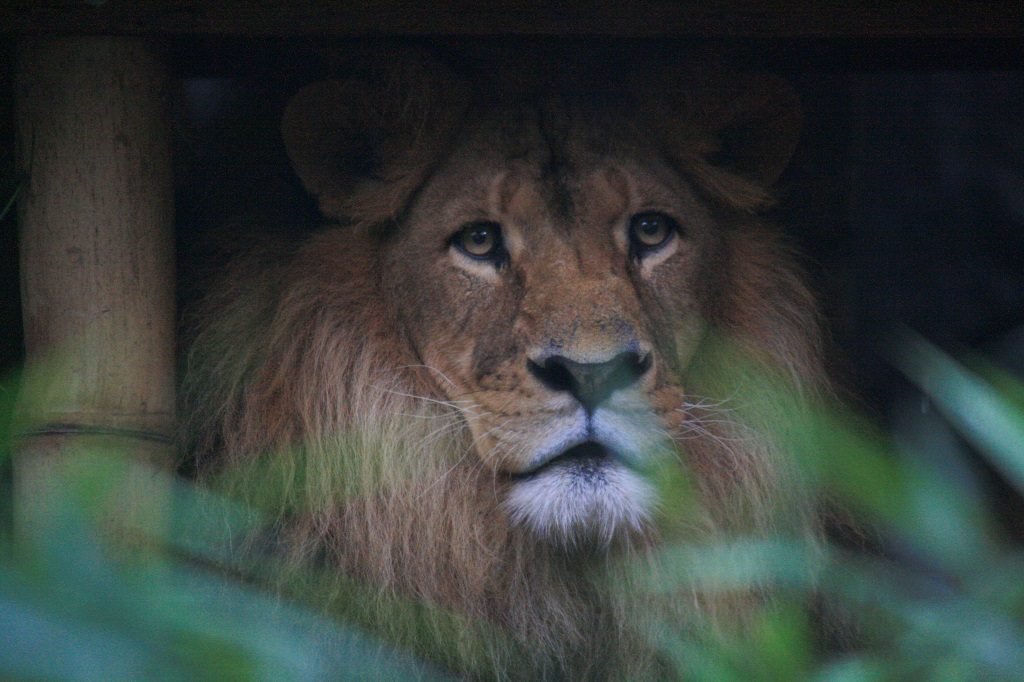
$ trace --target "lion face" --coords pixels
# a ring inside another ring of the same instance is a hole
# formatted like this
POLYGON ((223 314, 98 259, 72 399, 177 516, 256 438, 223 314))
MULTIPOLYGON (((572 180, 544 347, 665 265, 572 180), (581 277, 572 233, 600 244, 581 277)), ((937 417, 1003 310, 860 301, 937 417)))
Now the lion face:
POLYGON ((519 126, 480 124, 425 185, 384 256, 388 295, 403 327, 439 394, 464 414, 480 464, 494 473, 510 519, 551 540, 608 539, 642 529, 655 501, 644 473, 655 460, 672 452, 683 420, 685 366, 705 330, 702 314, 718 248, 711 218, 683 177, 658 160, 657 152, 630 144, 604 144, 601 153, 591 147, 585 121, 552 146, 534 115, 519 126))
POLYGON ((719 214, 748 214, 764 196, 759 180, 771 181, 788 156, 793 136, 780 134, 792 121, 760 80, 735 80, 725 96, 703 81, 645 88, 643 95, 564 99, 559 94, 470 106, 467 92, 437 70, 409 66, 389 83, 408 81, 412 86, 374 91, 352 82, 328 82, 306 87, 289 105, 283 128, 294 167, 326 214, 374 236, 379 307, 409 362, 400 370, 421 374, 414 383, 460 414, 473 445, 454 465, 482 470, 497 505, 514 525, 559 544, 603 543, 644 533, 657 501, 647 472, 663 459, 683 456, 678 445, 686 431, 687 372, 720 301, 729 249, 719 214), (733 123, 744 146, 732 151, 717 133, 733 123), (735 169, 716 171, 705 157, 732 153, 735 169), (647 92, 668 93, 671 88, 683 90, 652 109, 647 92), (708 200, 708 194, 740 197, 730 208, 708 200))

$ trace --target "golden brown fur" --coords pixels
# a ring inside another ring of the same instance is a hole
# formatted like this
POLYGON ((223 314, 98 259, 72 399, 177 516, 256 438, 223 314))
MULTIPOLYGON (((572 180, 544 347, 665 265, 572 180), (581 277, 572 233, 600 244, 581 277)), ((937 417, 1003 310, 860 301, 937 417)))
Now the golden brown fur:
POLYGON ((723 600, 685 594, 654 600, 635 584, 636 564, 658 574, 657 547, 667 543, 702 543, 739 535, 763 537, 777 530, 814 534, 813 514, 771 432, 775 403, 757 392, 743 393, 765 372, 799 396, 813 395, 822 384, 814 307, 777 238, 754 217, 792 147, 796 119, 792 103, 772 80, 737 76, 724 85, 679 73, 657 87, 633 78, 629 87, 577 98, 563 82, 555 94, 477 92, 438 68, 403 65, 388 74, 383 85, 354 82, 318 84, 300 93, 285 116, 285 136, 294 165, 326 215, 344 224, 327 228, 290 255, 257 250, 236 260, 201 308, 184 388, 188 448, 203 470, 234 472, 233 486, 259 507, 267 473, 281 486, 271 512, 295 563, 319 562, 375 590, 382 601, 399 594, 466 617, 458 638, 428 618, 426 637, 380 622, 377 628, 452 668, 488 678, 646 676, 665 672, 648 638, 655 619, 696 630, 729 620, 754 596, 723 600), (685 518, 663 519, 675 501, 646 502, 642 475, 599 489, 577 470, 536 474, 534 459, 546 434, 596 428, 603 413, 607 432, 636 441, 639 465, 675 466, 692 482, 698 500, 685 518), (605 412, 581 412, 564 393, 535 377, 545 347, 586 364, 635 347, 637 382, 613 392, 605 412), (683 227, 668 247, 633 258, 623 240, 631 214, 653 208, 675 215, 683 227), (508 263, 498 265, 468 257, 449 242, 462 224, 482 219, 499 222, 508 241, 508 263), (537 490, 549 491, 564 504, 549 511, 537 490), (744 146, 730 149, 721 141, 737 130, 744 146), (742 363, 715 341, 743 351, 742 363), (585 486, 579 498, 565 486, 585 486))

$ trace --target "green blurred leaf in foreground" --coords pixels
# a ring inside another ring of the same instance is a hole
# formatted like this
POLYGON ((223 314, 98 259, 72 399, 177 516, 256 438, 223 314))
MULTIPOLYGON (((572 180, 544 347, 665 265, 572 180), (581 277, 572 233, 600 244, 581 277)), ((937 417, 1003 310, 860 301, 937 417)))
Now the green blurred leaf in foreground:
POLYGON ((978 448, 985 453, 989 460, 1020 493, 1024 494, 1024 412, 1011 396, 1021 396, 1021 388, 1012 381, 1003 379, 1004 391, 1000 392, 995 386, 963 367, 916 335, 905 333, 896 353, 897 364, 935 403, 951 423, 978 448))
MULTIPOLYGON (((789 410, 795 397, 777 394, 779 437, 788 441, 812 493, 841 509, 886 551, 861 551, 829 542, 815 548, 791 537, 739 537, 717 545, 670 544, 659 551, 657 571, 643 573, 642 589, 654 603, 693 590, 709 595, 752 594, 769 585, 774 595, 743 629, 711 634, 660 622, 649 638, 681 678, 714 680, 799 679, 827 680, 1016 679, 1024 666, 1024 552, 1000 530, 991 501, 972 475, 956 442, 886 436, 862 419, 832 404, 789 410), (823 642, 823 621, 807 608, 814 599, 827 601, 847 624, 850 641, 838 649, 823 642)), ((366 589, 311 570, 282 585, 293 602, 264 587, 280 569, 271 556, 245 557, 235 542, 260 527, 260 515, 226 496, 169 479, 175 512, 167 529, 145 528, 151 551, 136 556, 117 551, 100 528, 102 512, 124 484, 125 464, 113 452, 84 452, 67 471, 48 531, 18 544, 0 537, 0 678, 89 680, 126 679, 430 679, 439 673, 364 630, 384 613, 396 623, 388 636, 413 647, 420 621, 448 618, 451 640, 460 638, 460 618, 414 602, 391 604, 362 598, 366 589)), ((1024 490, 1024 387, 1002 374, 989 379, 960 365, 917 338, 907 336, 897 352, 899 366, 928 394, 948 421, 1019 490, 1024 490)), ((682 500, 682 511, 695 502, 690 483, 679 476, 658 481, 665 497, 682 500)))
POLYGON ((44 533, 6 547, 0 560, 0 630, 4 643, 0 650, 0 678, 77 680, 158 679, 220 680, 429 679, 437 675, 415 660, 362 633, 239 581, 222 561, 226 502, 214 500, 184 483, 167 481, 175 488, 178 506, 198 512, 189 517, 188 544, 177 544, 172 537, 147 537, 150 549, 130 552, 111 545, 99 521, 108 496, 118 494, 127 469, 125 460, 111 453, 76 451, 74 465, 67 468, 44 533))

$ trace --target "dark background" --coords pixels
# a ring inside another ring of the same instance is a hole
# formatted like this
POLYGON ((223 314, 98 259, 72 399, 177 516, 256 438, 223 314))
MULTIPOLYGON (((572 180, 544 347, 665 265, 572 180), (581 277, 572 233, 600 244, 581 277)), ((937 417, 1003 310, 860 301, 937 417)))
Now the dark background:
MULTIPOLYGON (((805 110, 805 131, 793 163, 780 182, 778 205, 771 214, 800 248, 809 279, 819 296, 831 334, 830 362, 845 399, 889 430, 930 416, 930 408, 887 362, 884 351, 887 335, 904 324, 957 356, 975 350, 1024 377, 1024 47, 1012 39, 923 39, 843 38, 824 40, 754 40, 716 44, 738 64, 785 75, 801 94, 805 110)), ((165 41, 177 85, 174 99, 180 298, 187 305, 212 233, 227 221, 259 217, 259 223, 299 234, 317 223, 314 209, 289 169, 276 129, 285 100, 301 85, 331 72, 341 55, 366 48, 368 40, 321 42, 301 40, 188 38, 165 41)), ((607 49, 658 65, 694 50, 693 40, 420 38, 408 42, 457 62, 493 48, 578 50, 607 49)), ((22 355, 18 291, 16 224, 13 212, 0 219, 0 370, 15 369, 22 355)), ((0 211, 18 184, 13 162, 11 97, 12 41, 0 36, 0 211)), ((1024 505, 980 459, 975 462, 1010 532, 1024 540, 1024 505)))

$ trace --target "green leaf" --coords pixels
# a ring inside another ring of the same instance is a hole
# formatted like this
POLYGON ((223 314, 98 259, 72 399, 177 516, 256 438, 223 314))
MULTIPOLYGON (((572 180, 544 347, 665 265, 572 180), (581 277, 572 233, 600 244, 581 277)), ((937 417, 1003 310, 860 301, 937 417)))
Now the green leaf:
POLYGON ((898 365, 933 401, 956 428, 988 456, 989 460, 1018 491, 1024 494, 1024 413, 982 378, 971 372, 919 337, 908 332, 902 336, 903 343, 896 351, 898 365))

